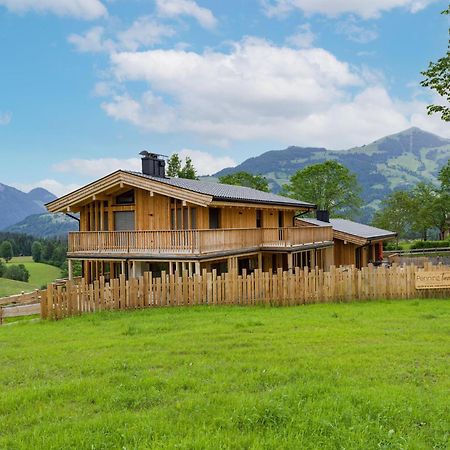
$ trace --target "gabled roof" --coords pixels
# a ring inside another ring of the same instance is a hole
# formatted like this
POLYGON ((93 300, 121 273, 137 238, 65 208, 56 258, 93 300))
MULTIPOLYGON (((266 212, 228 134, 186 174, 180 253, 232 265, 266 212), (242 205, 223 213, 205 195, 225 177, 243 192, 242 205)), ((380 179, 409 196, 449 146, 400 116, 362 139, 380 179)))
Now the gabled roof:
POLYGON ((151 176, 138 172, 130 172, 129 173, 140 177, 186 190, 198 193, 212 196, 214 200, 233 201, 256 203, 273 204, 299 207, 316 208, 313 204, 285 197, 271 193, 268 193, 251 188, 224 184, 220 183, 179 178, 160 178, 151 176))
POLYGON ((330 219, 329 223, 318 220, 317 219, 301 218, 300 220, 311 225, 319 226, 323 226, 331 224, 334 232, 341 233, 346 235, 353 236, 367 240, 366 241, 387 239, 396 237, 397 233, 392 231, 387 230, 344 219, 330 219))
POLYGON ((190 180, 178 178, 161 178, 145 175, 139 172, 124 171, 120 170, 110 174, 60 198, 48 203, 46 207, 51 212, 59 212, 64 211, 73 206, 87 201, 105 192, 113 190, 115 186, 123 184, 129 186, 142 189, 183 200, 202 206, 207 206, 214 201, 219 201, 266 204, 295 208, 313 209, 316 205, 281 196, 256 190, 250 188, 196 180, 190 180))

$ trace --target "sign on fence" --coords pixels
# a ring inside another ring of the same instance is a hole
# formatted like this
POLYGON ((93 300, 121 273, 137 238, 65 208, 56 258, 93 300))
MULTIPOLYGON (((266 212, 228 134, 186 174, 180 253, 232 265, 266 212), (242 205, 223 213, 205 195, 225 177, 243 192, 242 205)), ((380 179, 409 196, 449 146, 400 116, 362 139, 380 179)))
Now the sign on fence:
POLYGON ((416 289, 420 290, 425 289, 443 289, 450 288, 450 271, 425 271, 416 273, 415 284, 416 289))

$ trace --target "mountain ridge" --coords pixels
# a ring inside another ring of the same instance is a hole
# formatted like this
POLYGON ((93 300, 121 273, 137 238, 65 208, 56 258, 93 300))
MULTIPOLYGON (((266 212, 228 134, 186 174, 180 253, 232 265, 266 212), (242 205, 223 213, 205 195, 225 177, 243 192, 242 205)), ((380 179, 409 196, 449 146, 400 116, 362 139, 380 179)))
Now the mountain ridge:
POLYGON ((412 127, 406 130, 380 138, 366 145, 340 150, 329 150, 322 147, 303 147, 291 146, 281 150, 270 150, 258 156, 250 158, 235 167, 223 169, 212 176, 216 177, 241 171, 264 175, 267 178, 273 191, 278 193, 281 188, 297 170, 301 169, 308 165, 323 162, 330 159, 340 162, 356 174, 363 189, 362 196, 366 205, 359 219, 368 222, 384 197, 396 189, 408 189, 421 181, 436 183, 439 169, 450 159, 450 139, 444 138, 416 127, 412 127))

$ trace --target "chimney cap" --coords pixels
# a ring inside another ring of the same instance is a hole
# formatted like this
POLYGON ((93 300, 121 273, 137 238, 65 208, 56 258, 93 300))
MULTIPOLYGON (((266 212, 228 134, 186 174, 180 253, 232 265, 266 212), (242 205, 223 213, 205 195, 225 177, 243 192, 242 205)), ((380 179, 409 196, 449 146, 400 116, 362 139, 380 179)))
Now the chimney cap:
POLYGON ((143 150, 138 154, 146 158, 154 158, 161 157, 168 158, 168 156, 166 155, 158 154, 149 152, 145 150, 143 150))

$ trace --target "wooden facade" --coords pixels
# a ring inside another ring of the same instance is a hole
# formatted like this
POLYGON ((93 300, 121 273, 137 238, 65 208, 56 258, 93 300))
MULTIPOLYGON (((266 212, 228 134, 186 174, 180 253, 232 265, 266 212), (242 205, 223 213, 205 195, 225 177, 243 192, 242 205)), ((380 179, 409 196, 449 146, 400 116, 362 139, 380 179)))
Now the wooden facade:
POLYGON ((192 274, 215 270, 219 273, 250 271, 258 268, 264 270, 291 269, 295 266, 326 269, 334 263, 332 249, 332 231, 330 226, 299 228, 294 226, 296 213, 303 208, 295 205, 219 199, 204 194, 167 185, 119 171, 47 205, 50 212, 63 212, 80 213, 80 231, 69 235, 69 273, 72 266, 72 260, 83 260, 84 277, 89 281, 97 279, 102 275, 113 278, 124 274, 131 277, 138 276, 147 271, 172 273, 185 270, 192 274))

